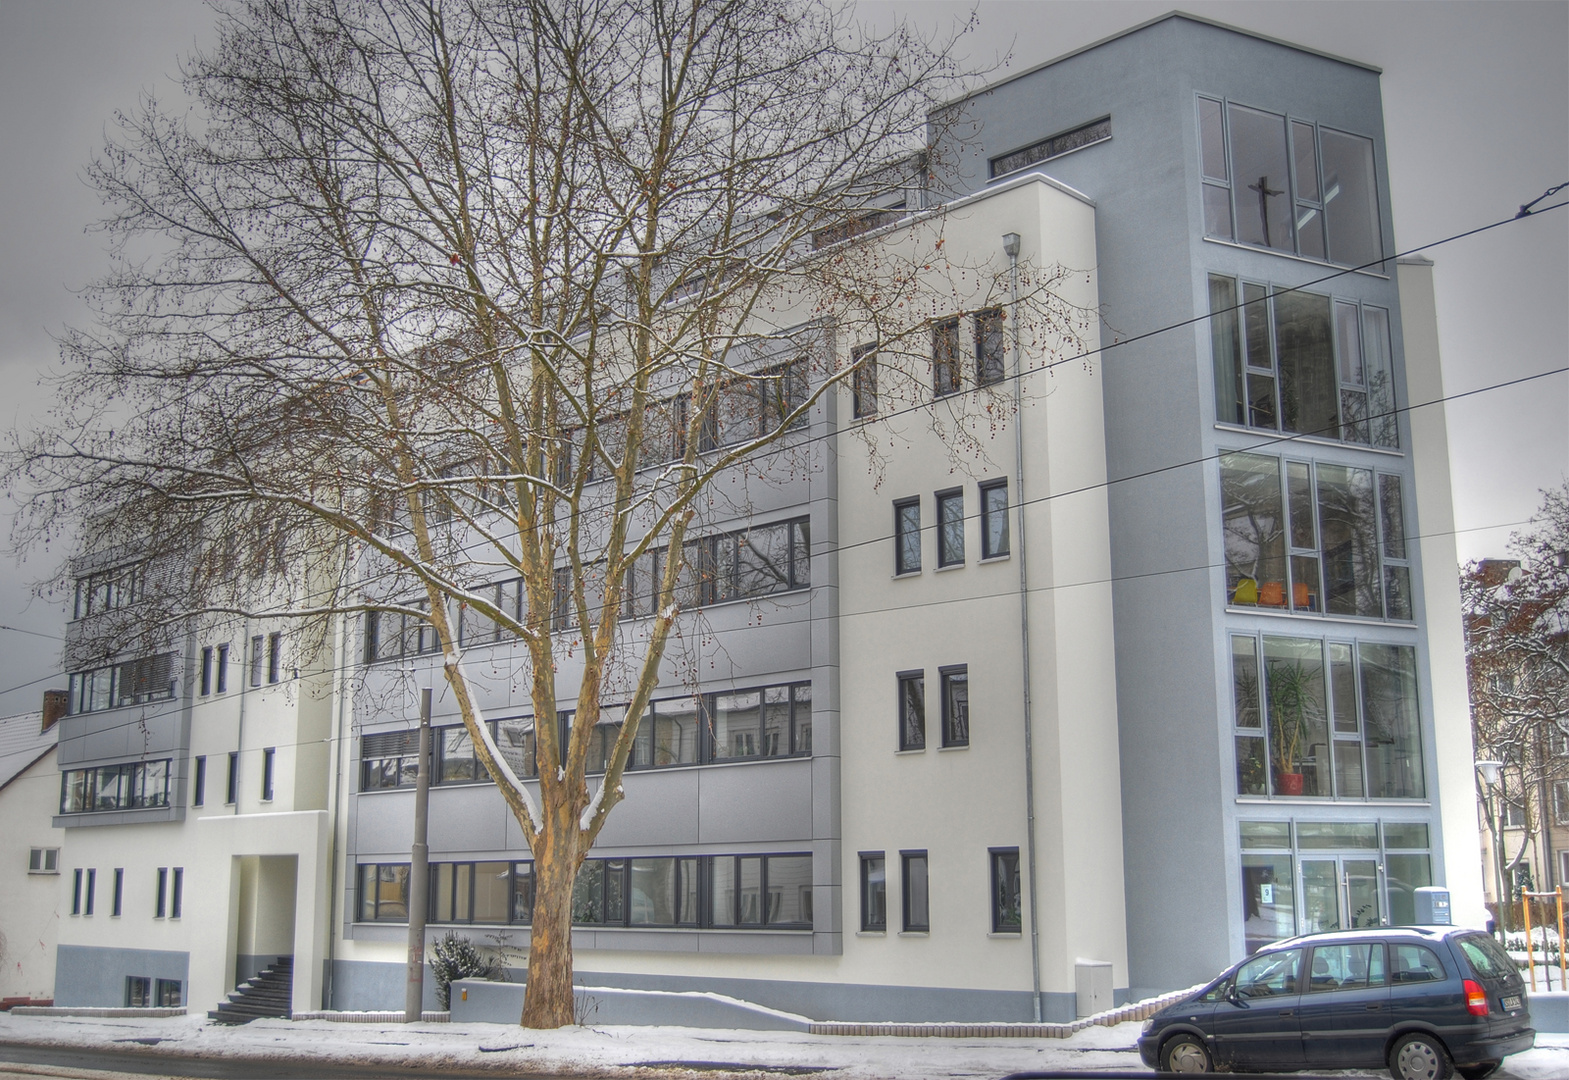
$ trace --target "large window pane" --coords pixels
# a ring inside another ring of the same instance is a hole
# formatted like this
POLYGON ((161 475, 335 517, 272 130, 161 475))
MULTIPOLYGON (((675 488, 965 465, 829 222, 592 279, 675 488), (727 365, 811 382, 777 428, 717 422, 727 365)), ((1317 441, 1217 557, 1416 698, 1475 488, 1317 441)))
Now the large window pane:
POLYGON ((509 864, 502 862, 489 862, 474 864, 473 903, 473 921, 477 923, 502 924, 508 921, 509 901, 512 893, 509 869, 509 864))
POLYGON ((1430 856, 1426 853, 1414 854, 1390 854, 1384 855, 1391 922, 1397 926, 1414 924, 1416 919, 1414 892, 1416 888, 1432 885, 1430 856))
POLYGON ((1355 266, 1371 263, 1383 258, 1372 140, 1321 128, 1324 181, 1324 200, 1330 256, 1335 262, 1355 266))
POLYGON ((740 597, 761 596, 790 589, 791 527, 788 523, 752 529, 738 539, 736 566, 736 595, 740 597))
POLYGON ((1364 366, 1369 389, 1370 431, 1374 444, 1393 448, 1399 446, 1398 429, 1393 390, 1388 314, 1383 309, 1364 307, 1363 312, 1363 330, 1364 366))
POLYGON ((653 765, 657 767, 696 763, 698 759, 699 708, 697 700, 692 698, 681 698, 657 702, 653 718, 653 765))
POLYGON ((1229 240, 1233 238, 1230 195, 1229 188, 1213 184, 1203 184, 1202 189, 1205 230, 1206 235, 1229 240))
POLYGON ((572 922, 578 924, 600 924, 604 922, 604 862, 600 860, 586 860, 580 868, 574 884, 571 906, 572 922))
POLYGON ((810 755, 813 749, 813 726, 811 685, 807 683, 794 685, 793 691, 794 753, 810 755))
POLYGON ((723 760, 758 756, 759 748, 761 694, 754 691, 745 693, 715 695, 711 715, 713 745, 712 760, 723 760))
POLYGON ((767 857, 767 906, 765 923, 770 926, 810 926, 812 921, 812 860, 810 855, 776 855, 767 857))
POLYGON ((716 856, 711 859, 709 880, 710 912, 710 925, 717 927, 727 927, 736 925, 736 859, 730 856, 716 856))
POLYGON ((499 721, 496 726, 496 741, 502 757, 517 776, 521 778, 537 777, 534 722, 532 716, 499 721))
POLYGON ((1274 299, 1276 342, 1280 388, 1282 429, 1290 432, 1320 435, 1332 439, 1339 436, 1338 385, 1333 354, 1329 297, 1301 292, 1277 293, 1274 299))
POLYGON ((1222 105, 1220 101, 1201 97, 1198 102, 1199 114, 1202 170, 1204 177, 1224 182, 1228 177, 1226 161, 1222 105))
POLYGON ((677 860, 670 858, 632 859, 629 913, 630 925, 672 926, 677 923, 677 860))
POLYGON ((1237 763, 1238 795, 1267 795, 1266 781, 1267 772, 1264 738, 1257 736, 1239 736, 1235 740, 1237 763))
POLYGON ((626 888, 627 860, 623 859, 604 860, 604 922, 609 925, 623 925, 626 918, 626 888))
POLYGON ((395 865, 382 865, 378 867, 374 883, 376 898, 376 920, 408 921, 408 900, 409 868, 407 864, 395 865))
POLYGON ((1298 822, 1297 827, 1298 848, 1322 850, 1378 850, 1377 824, 1372 822, 1298 822))
POLYGON ((1258 672, 1257 641, 1253 636, 1232 636, 1232 669, 1234 697, 1235 720, 1238 727, 1255 729, 1261 727, 1258 672))
POLYGON ((1341 386, 1341 438, 1346 441, 1365 443, 1371 441, 1368 423, 1368 400, 1365 368, 1360 337, 1360 320, 1357 304, 1336 301, 1334 307, 1336 338, 1341 386))
POLYGON ((1285 606, 1285 522, 1282 505, 1278 460, 1268 457, 1242 453, 1224 455, 1220 462, 1224 544, 1227 563, 1226 593, 1229 603, 1241 605, 1285 606))
POLYGON ((1364 644, 1359 647, 1364 713, 1369 795, 1376 798, 1420 798, 1426 794, 1421 756, 1414 648, 1406 646, 1364 644))
POLYGON ((512 886, 512 898, 511 921, 518 924, 531 924, 534 895, 534 887, 531 862, 515 863, 512 886))
POLYGON ((448 727, 440 730, 440 782, 451 783, 473 781, 478 775, 478 767, 470 735, 465 727, 448 727))
POLYGON ((1211 276, 1209 280, 1211 318, 1210 323, 1216 399, 1216 417, 1218 421, 1240 424, 1247 424, 1246 405, 1243 389, 1243 361, 1235 282, 1230 278, 1211 276))
POLYGON ((744 856, 737 860, 739 864, 737 887, 739 913, 738 920, 741 925, 753 926, 762 924, 764 915, 763 900, 762 857, 744 856))
POLYGON ((1244 854, 1242 858, 1245 948, 1249 954, 1275 941, 1293 936, 1295 932, 1295 914, 1293 880, 1293 858, 1288 854, 1244 854))
POLYGON ((1237 239, 1245 243, 1264 245, 1286 251, 1295 251, 1292 227, 1292 199, 1290 187, 1285 118, 1240 106, 1233 105, 1229 107, 1232 173, 1235 193, 1237 239))
POLYGON ((1330 614, 1381 617, 1383 612, 1376 541, 1377 527, 1373 474, 1371 470, 1321 464, 1317 469, 1320 527, 1323 549, 1326 599, 1325 608, 1330 614))
POLYGON ((763 726, 760 750, 762 756, 787 756, 792 753, 791 740, 791 711, 790 688, 786 686, 766 689, 763 693, 763 726))
POLYGON ((1331 794, 1328 732, 1322 643, 1315 639, 1277 638, 1265 637, 1264 644, 1266 698, 1273 787, 1276 796, 1327 796, 1331 794))
POLYGON ((1337 734, 1354 734, 1359 731, 1356 683, 1351 644, 1332 641, 1328 646, 1330 661, 1334 729, 1337 734))

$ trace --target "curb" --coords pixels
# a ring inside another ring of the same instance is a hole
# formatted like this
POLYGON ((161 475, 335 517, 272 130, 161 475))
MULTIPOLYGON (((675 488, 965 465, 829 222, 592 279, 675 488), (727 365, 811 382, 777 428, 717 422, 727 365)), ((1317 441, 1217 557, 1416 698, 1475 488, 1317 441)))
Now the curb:
POLYGON ((813 1034, 848 1036, 935 1037, 947 1038, 1065 1038, 1093 1026, 1111 1027, 1129 1021, 1146 1019, 1170 1004, 1183 1000, 1207 984, 1193 986, 1066 1023, 1028 1023, 1006 1022, 984 1023, 813 1022, 808 1029, 813 1034))

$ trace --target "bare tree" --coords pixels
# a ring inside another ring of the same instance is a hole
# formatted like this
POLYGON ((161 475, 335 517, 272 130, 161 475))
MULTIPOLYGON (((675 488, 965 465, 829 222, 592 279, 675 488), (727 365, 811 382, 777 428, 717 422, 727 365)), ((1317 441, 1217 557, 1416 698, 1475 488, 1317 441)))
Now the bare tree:
POLYGON ((1519 822, 1520 845, 1514 854, 1503 853, 1504 870, 1518 868, 1551 821, 1554 786, 1569 779, 1569 485, 1545 492, 1544 503, 1528 529, 1511 537, 1510 548, 1520 558, 1467 564, 1462 575, 1473 734, 1478 754, 1504 764, 1497 807, 1487 798, 1482 799, 1495 853, 1507 822, 1519 822))
MULTIPOLYGON (((88 174, 109 205, 117 268, 96 291, 99 325, 66 337, 62 405, 48 430, 20 450, 16 481, 30 490, 21 541, 38 542, 70 524, 86 550, 132 549, 159 570, 134 624, 124 621, 94 646, 104 655, 197 617, 289 617, 323 634, 324 621, 364 612, 369 655, 394 619, 433 640, 476 753, 519 823, 534 858, 536 889, 523 1024, 546 1028, 573 1022, 570 899, 577 870, 623 791, 622 774, 693 574, 684 542, 716 477, 775 469, 819 401, 870 361, 847 355, 842 339, 876 340, 883 408, 932 403, 933 321, 959 292, 1007 298, 1005 268, 961 265, 945 255, 941 213, 923 208, 931 107, 965 85, 946 48, 905 31, 869 38, 839 9, 785 0, 688 0, 632 4, 596 0, 242 0, 220 7, 220 43, 184 68, 194 114, 170 118, 151 101, 128 116, 88 174), (534 715, 548 718, 575 695, 570 725, 537 725, 537 786, 497 743, 475 697, 459 629, 466 619, 523 646, 534 715), (586 766, 608 689, 628 705, 594 788, 586 766), (627 588, 652 564, 654 618, 629 633, 627 588), (582 677, 564 698, 556 674, 569 651, 582 677), (505 576, 523 581, 516 607, 488 585, 505 576)), ((1090 315, 1056 299, 1062 269, 1023 267, 1017 323, 1033 344, 1078 342, 1090 315)), ((981 391, 947 400, 939 414, 961 452, 1007 416, 1007 395, 981 391)))

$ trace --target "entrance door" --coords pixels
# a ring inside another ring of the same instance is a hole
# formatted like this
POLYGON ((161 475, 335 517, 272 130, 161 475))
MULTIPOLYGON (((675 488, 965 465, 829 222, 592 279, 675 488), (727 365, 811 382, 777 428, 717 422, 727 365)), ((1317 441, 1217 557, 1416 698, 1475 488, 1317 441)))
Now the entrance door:
POLYGON ((1303 905, 1302 933, 1314 933, 1383 925, 1377 860, 1357 857, 1325 857, 1301 860, 1301 874, 1303 905))

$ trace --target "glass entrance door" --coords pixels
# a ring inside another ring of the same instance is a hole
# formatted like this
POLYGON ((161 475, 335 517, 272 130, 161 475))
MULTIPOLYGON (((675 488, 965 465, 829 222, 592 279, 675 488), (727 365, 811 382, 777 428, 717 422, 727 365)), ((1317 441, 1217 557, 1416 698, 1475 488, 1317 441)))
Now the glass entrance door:
POLYGON ((1314 933, 1382 925, 1382 918, 1377 860, 1346 857, 1327 857, 1301 860, 1301 889, 1303 901, 1302 933, 1314 933))

